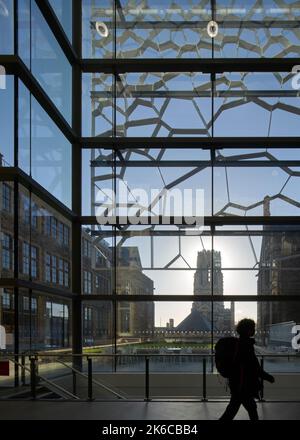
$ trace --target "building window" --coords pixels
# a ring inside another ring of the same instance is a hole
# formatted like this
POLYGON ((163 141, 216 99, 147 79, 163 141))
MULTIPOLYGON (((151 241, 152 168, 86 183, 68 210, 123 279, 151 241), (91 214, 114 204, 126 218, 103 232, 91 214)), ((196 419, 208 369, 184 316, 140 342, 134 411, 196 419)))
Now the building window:
POLYGON ((33 202, 32 207, 31 220, 31 224, 32 228, 38 229, 38 208, 36 204, 34 203, 33 202))
POLYGON ((23 298, 23 309, 24 311, 28 311, 29 313, 30 307, 30 302, 29 297, 25 296, 23 298))
POLYGON ((58 240, 60 244, 64 244, 64 227, 63 223, 59 222, 58 223, 58 240))
POLYGON ((10 294, 4 292, 2 295, 2 305, 3 309, 10 309, 10 294))
POLYGON ((34 315, 37 311, 37 298, 35 298, 33 297, 31 301, 31 308, 33 314, 34 312, 34 315))
POLYGON ((47 253, 46 252, 45 261, 45 274, 46 282, 51 282, 51 256, 47 253))
POLYGON ((52 280, 51 278, 52 283, 56 284, 57 282, 57 258, 56 256, 52 256, 51 259, 51 274, 52 280))
POLYGON ((4 183, 2 185, 2 209, 5 211, 10 213, 12 210, 12 189, 8 184, 4 183))
POLYGON ((23 274, 28 275, 29 275, 30 271, 30 260, 29 262, 30 254, 30 246, 28 243, 24 242, 23 245, 23 271, 22 269, 23 274))
POLYGON ((60 257, 59 261, 58 274, 58 278, 59 284, 60 286, 64 286, 64 262, 60 257))
POLYGON ((9 309, 13 308, 12 306, 12 302, 11 300, 12 298, 10 293, 4 291, 4 292, 2 296, 2 305, 3 309, 9 310, 9 309))
POLYGON ((92 273, 88 271, 84 271, 84 294, 91 294, 92 292, 92 273))
POLYGON ((95 288, 97 293, 99 293, 100 287, 100 278, 97 274, 95 277, 95 288))
MULTIPOLYGON (((28 275, 30 274, 30 263, 29 259, 30 251, 30 245, 24 241, 23 246, 23 271, 22 269, 23 274, 28 275)), ((38 250, 35 246, 31 246, 31 275, 33 278, 37 278, 38 254, 38 250)))
POLYGON ((69 267, 69 263, 66 261, 64 261, 64 286, 67 288, 69 288, 70 283, 69 282, 69 271, 70 273, 69 267))
POLYGON ((51 218, 51 234, 52 238, 57 239, 58 231, 58 222, 56 218, 52 217, 51 218))
POLYGON ((11 270, 12 268, 13 254, 13 242, 12 238, 9 234, 3 233, 2 237, 2 268, 6 270, 11 270))
POLYGON ((120 313, 121 315, 121 323, 120 321, 121 331, 123 333, 129 333, 130 331, 130 311, 127 309, 121 309, 120 313))
POLYGON ((88 240, 84 239, 83 240, 83 256, 90 259, 91 257, 91 244, 88 240))
POLYGON ((70 228, 68 226, 64 225, 63 226, 63 242, 66 247, 69 247, 70 237, 70 228))
POLYGON ((44 234, 48 236, 52 235, 51 234, 51 216, 46 212, 45 211, 44 222, 44 234))
POLYGON ((31 274, 32 278, 37 278, 38 276, 38 250, 35 246, 31 246, 31 274))
POLYGON ((30 201, 28 197, 24 195, 23 198, 23 215, 24 223, 26 224, 30 224, 30 201))
POLYGON ((91 336, 92 334, 92 308, 90 307, 85 307, 84 310, 84 335, 87 336, 91 336))

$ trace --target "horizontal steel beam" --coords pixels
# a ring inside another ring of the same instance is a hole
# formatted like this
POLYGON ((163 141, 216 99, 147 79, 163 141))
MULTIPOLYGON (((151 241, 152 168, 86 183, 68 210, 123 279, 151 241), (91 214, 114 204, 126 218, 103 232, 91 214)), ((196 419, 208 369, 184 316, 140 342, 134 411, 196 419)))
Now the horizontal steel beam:
POLYGON ((300 300, 300 295, 256 295, 258 294, 250 295, 180 295, 118 295, 81 295, 81 301, 100 301, 107 300, 105 301, 130 302, 181 302, 195 302, 199 301, 212 302, 271 302, 277 301, 290 302, 294 301, 299 302, 300 300))
POLYGON ((15 181, 19 183, 25 187, 29 191, 30 191, 58 212, 71 221, 76 218, 75 214, 61 202, 57 199, 49 192, 45 189, 37 182, 20 169, 11 167, 0 167, 0 181, 15 181))
MULTIPOLYGON (((216 90, 212 94, 212 90, 201 90, 197 91, 197 89, 184 91, 174 90, 143 90, 143 86, 140 86, 141 90, 126 85, 126 80, 118 86, 123 89, 117 91, 116 96, 118 99, 127 98, 168 98, 179 99, 202 98, 248 98, 254 97, 263 98, 284 98, 299 97, 299 90, 224 90, 220 91, 216 90)), ((90 95, 92 99, 112 99, 112 91, 91 91, 90 95)), ((145 85, 146 89, 149 86, 145 85)))
POLYGON ((20 279, 16 279, 12 278, 10 279, 0 278, 0 288, 9 288, 7 289, 18 288, 27 289, 43 295, 49 295, 53 296, 69 298, 71 299, 75 297, 73 293, 65 291, 41 284, 30 281, 20 279))
POLYGON ((101 72, 109 74, 118 74, 130 72, 200 72, 207 73, 240 72, 291 72, 293 67, 300 64, 300 58, 242 58, 238 59, 234 58, 206 59, 201 59, 196 57, 194 58, 181 59, 179 58, 161 59, 155 58, 151 59, 147 58, 131 59, 82 59, 81 62, 82 71, 88 73, 94 73, 101 72))
POLYGON ((204 149, 208 149, 237 148, 241 149, 246 148, 262 149, 269 148, 300 148, 300 137, 225 137, 149 137, 100 137, 82 137, 80 141, 82 148, 101 148, 117 150, 129 150, 141 148, 157 148, 204 149))
MULTIPOLYGON (((126 20, 126 16, 124 20, 119 20, 117 23, 117 30, 130 29, 130 30, 137 29, 162 29, 185 30, 192 29, 206 32, 207 26, 209 20, 163 20, 159 21, 141 20, 126 20)), ((222 33, 222 29, 237 29, 241 30, 246 29, 298 29, 300 26, 300 20, 249 20, 237 19, 235 20, 218 20, 218 22, 220 33, 222 33)), ((112 22, 105 22, 108 27, 112 28, 113 24, 112 22)), ((94 28, 95 26, 95 21, 90 22, 94 28)), ((209 40, 208 34, 207 39, 209 40)))
POLYGON ((0 65, 4 66, 7 74, 17 75, 39 103, 45 111, 71 143, 75 143, 77 138, 76 134, 63 116, 32 74, 19 56, 0 56, 0 65))
POLYGON ((122 167, 137 168, 153 168, 158 167, 162 168, 167 167, 179 167, 181 168, 188 167, 192 168, 197 167, 212 167, 210 166, 219 167, 300 167, 300 160, 266 160, 268 159, 260 160, 226 160, 224 157, 224 160, 207 161, 189 160, 150 160, 132 160, 116 161, 116 162, 109 160, 95 160, 91 161, 91 167, 107 167, 112 168, 114 165, 118 168, 122 167))
MULTIPOLYGON (((213 227, 229 225, 265 225, 263 226, 272 225, 293 225, 300 226, 300 216, 253 216, 249 217, 241 216, 204 216, 204 225, 213 227)), ((185 226, 192 227, 188 224, 187 219, 183 218, 180 223, 176 223, 176 217, 150 216, 142 216, 141 219, 145 221, 144 225, 166 225, 185 226)), ((79 221, 83 225, 99 225, 98 221, 96 216, 82 216, 79 221)), ((123 222, 124 217, 120 218, 117 215, 116 220, 116 225, 119 226, 130 225, 129 218, 127 218, 127 222, 123 222)), ((201 224, 202 217, 193 218, 201 224)), ((107 226, 111 226, 108 223, 107 226)))

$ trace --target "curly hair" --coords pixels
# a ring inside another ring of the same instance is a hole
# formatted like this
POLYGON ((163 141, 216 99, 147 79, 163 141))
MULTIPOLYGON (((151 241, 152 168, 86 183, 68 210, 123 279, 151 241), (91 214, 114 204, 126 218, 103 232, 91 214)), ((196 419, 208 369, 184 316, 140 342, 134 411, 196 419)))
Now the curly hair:
POLYGON ((249 335, 249 332, 255 332, 255 324, 254 320, 246 318, 241 320, 240 320, 237 325, 236 328, 237 333, 241 336, 245 336, 249 335))

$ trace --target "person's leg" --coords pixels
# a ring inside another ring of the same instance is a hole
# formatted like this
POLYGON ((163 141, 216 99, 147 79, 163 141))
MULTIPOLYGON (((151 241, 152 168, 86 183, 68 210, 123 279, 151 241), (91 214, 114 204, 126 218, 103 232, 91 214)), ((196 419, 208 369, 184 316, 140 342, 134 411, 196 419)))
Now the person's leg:
POLYGON ((257 421, 255 420, 259 420, 258 414, 257 411, 257 405, 254 398, 251 396, 245 396, 247 397, 243 398, 242 403, 249 415, 250 420, 257 421))
POLYGON ((231 399, 225 411, 219 420, 233 420, 237 413, 239 409, 241 404, 241 398, 240 400, 239 396, 233 395, 232 394, 231 399))

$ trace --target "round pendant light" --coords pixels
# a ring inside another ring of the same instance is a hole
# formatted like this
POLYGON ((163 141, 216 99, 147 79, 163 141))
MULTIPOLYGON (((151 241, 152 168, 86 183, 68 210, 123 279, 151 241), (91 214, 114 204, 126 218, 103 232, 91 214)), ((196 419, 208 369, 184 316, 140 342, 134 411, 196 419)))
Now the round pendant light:
POLYGON ((104 22, 97 21, 95 25, 97 33, 102 37, 107 38, 109 34, 109 32, 108 28, 104 22))
POLYGON ((208 35, 212 38, 215 38, 218 34, 218 32, 219 28, 218 23, 213 20, 212 20, 208 23, 207 27, 207 31, 208 35))

